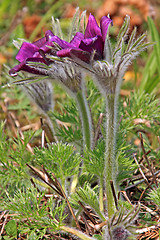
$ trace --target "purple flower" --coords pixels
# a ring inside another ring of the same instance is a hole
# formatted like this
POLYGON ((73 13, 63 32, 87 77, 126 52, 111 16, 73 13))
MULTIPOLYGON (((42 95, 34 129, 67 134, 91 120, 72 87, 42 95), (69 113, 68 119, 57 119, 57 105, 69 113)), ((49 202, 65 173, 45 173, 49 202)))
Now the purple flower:
POLYGON ((105 40, 108 28, 110 23, 112 22, 111 19, 104 16, 100 22, 100 28, 98 25, 95 18, 90 14, 85 32, 85 34, 78 32, 76 34, 70 43, 67 42, 54 35, 51 31, 47 31, 44 37, 33 43, 25 42, 22 45, 16 57, 16 58, 20 63, 13 68, 9 72, 11 76, 16 76, 18 72, 22 70, 30 73, 42 75, 48 75, 48 72, 41 68, 37 67, 37 63, 44 64, 48 66, 54 61, 46 57, 46 53, 52 56, 67 57, 72 57, 73 55, 77 57, 83 61, 89 63, 92 54, 94 51, 94 59, 96 60, 103 59, 103 56, 105 40), (28 65, 29 61, 35 63, 35 67, 28 65), (56 45, 58 45, 61 50, 57 51, 56 45))
POLYGON ((112 22, 113 21, 109 18, 105 16, 102 17, 100 23, 100 28, 98 25, 94 16, 90 14, 85 32, 85 34, 78 32, 76 34, 70 43, 72 46, 67 48, 63 48, 63 49, 57 52, 57 56, 62 57, 68 57, 72 58, 74 56, 78 57, 80 59, 85 62, 89 63, 91 56, 91 55, 94 51, 94 58, 95 60, 99 60, 104 58, 104 48, 107 31, 109 26, 112 22))
POLYGON ((16 72, 23 70, 31 73, 40 74, 40 72, 38 70, 34 69, 27 65, 27 62, 37 62, 41 63, 48 64, 44 58, 42 56, 40 52, 40 50, 48 53, 49 49, 47 46, 51 46, 52 44, 49 39, 53 34, 51 31, 47 31, 45 37, 44 37, 33 43, 25 42, 22 45, 16 57, 16 58, 20 63, 10 70, 10 75, 15 76, 17 75, 16 72))
POLYGON ((9 72, 11 76, 16 76, 18 72, 22 70, 30 73, 42 75, 45 75, 45 71, 43 71, 39 68, 33 67, 30 66, 26 63, 30 62, 37 63, 42 63, 48 66, 52 62, 51 59, 45 57, 46 52, 47 53, 53 55, 51 56, 56 56, 56 52, 54 42, 58 44, 61 48, 67 48, 71 46, 71 44, 67 42, 62 40, 58 37, 54 35, 51 31, 48 30, 45 34, 45 37, 42 38, 37 41, 32 43, 26 42, 23 43, 16 57, 16 58, 20 63, 13 68, 9 72))

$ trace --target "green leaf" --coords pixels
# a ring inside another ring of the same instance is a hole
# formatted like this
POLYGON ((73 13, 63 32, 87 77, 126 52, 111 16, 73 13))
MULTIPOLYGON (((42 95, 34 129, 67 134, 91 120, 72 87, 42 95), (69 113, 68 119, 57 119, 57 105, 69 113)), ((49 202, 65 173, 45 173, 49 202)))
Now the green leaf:
POLYGON ((148 22, 152 38, 152 41, 155 43, 153 47, 154 49, 151 54, 147 62, 143 72, 143 76, 141 82, 140 88, 140 93, 142 93, 144 91, 150 93, 154 91, 157 87, 160 82, 160 67, 159 69, 160 63, 160 37, 155 25, 152 19, 150 18, 148 18, 148 22))
POLYGON ((97 145, 95 149, 91 150, 86 150, 86 151, 84 155, 84 161, 85 167, 86 169, 89 173, 94 174, 98 176, 103 178, 104 172, 104 164, 105 154, 104 156, 105 150, 105 141, 100 140, 97 145))
POLYGON ((28 240, 38 240, 39 238, 40 237, 36 235, 35 232, 31 232, 31 233, 28 238, 28 240))
POLYGON ((85 184, 83 188, 80 187, 77 191, 77 195, 79 196, 80 200, 84 202, 84 203, 88 205, 98 214, 100 218, 104 221, 106 220, 104 216, 101 212, 100 210, 99 203, 98 194, 96 193, 97 189, 97 186, 92 189, 88 184, 85 184))
POLYGON ((155 89, 156 91, 156 87, 160 82, 160 76, 157 76, 156 74, 156 76, 152 78, 152 81, 148 81, 148 84, 145 89, 145 92, 150 93, 154 92, 155 89))
POLYGON ((56 30, 56 34, 55 35, 62 39, 63 39, 63 35, 61 27, 59 20, 60 19, 56 19, 55 24, 56 30))
POLYGON ((132 45, 134 41, 137 29, 136 30, 136 26, 132 32, 127 45, 126 51, 128 51, 132 45))
POLYGON ((160 185, 159 187, 152 190, 148 195, 148 199, 154 202, 159 208, 160 210, 160 185))
POLYGON ((56 112, 54 112, 51 114, 55 117, 54 118, 59 120, 63 122, 74 124, 78 125, 79 126, 80 126, 79 119, 78 110, 76 106, 75 102, 73 102, 69 104, 63 104, 63 105, 60 103, 59 102, 61 111, 60 113, 56 112))
POLYGON ((86 25, 86 11, 87 10, 83 11, 80 17, 78 29, 78 31, 82 30, 83 35, 85 33, 86 25))
POLYGON ((16 237, 17 235, 17 226, 15 220, 11 220, 6 224, 5 228, 7 235, 11 236, 12 237, 16 237))
POLYGON ((118 39, 117 42, 116 49, 118 49, 121 45, 121 43, 124 39, 125 41, 125 38, 127 35, 129 27, 130 19, 131 18, 127 15, 125 18, 124 22, 119 32, 117 39, 118 39))
POLYGON ((103 240, 102 236, 97 234, 96 234, 92 236, 94 237, 94 238, 98 240, 103 240))
POLYGON ((35 161, 37 165, 37 162, 39 166, 43 166, 48 170, 52 172, 56 175, 56 177, 61 179, 62 181, 66 177, 72 176, 78 173, 78 169, 80 162, 80 155, 74 151, 74 147, 70 145, 59 143, 58 144, 54 144, 48 145, 48 148, 41 148, 43 149, 36 148, 34 149, 35 155, 35 161))
POLYGON ((143 92, 143 91, 147 92, 146 89, 148 89, 148 85, 151 85, 153 82, 152 76, 154 75, 157 69, 157 66, 155 54, 155 50, 154 49, 149 57, 144 69, 143 74, 143 75, 139 89, 141 95, 143 92))
POLYGON ((146 38, 146 34, 145 33, 143 34, 139 37, 135 40, 137 41, 134 41, 133 45, 131 46, 129 50, 130 52, 134 50, 135 52, 139 46, 140 47, 142 46, 140 45, 144 40, 146 38))
POLYGON ((160 63, 160 39, 159 35, 158 30, 157 30, 153 20, 149 17, 148 18, 148 22, 152 37, 152 39, 156 44, 155 43, 154 48, 155 50, 157 63, 159 75, 160 77, 160 67, 159 69, 160 63))
POLYGON ((9 240, 11 239, 7 236, 3 236, 3 240, 9 240))

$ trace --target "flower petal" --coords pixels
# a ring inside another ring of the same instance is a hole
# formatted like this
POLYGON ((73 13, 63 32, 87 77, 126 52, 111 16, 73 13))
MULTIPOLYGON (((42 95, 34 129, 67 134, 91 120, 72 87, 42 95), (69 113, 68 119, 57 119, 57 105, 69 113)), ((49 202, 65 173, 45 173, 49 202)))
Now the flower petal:
POLYGON ((73 48, 65 48, 67 49, 63 49, 57 52, 57 56, 60 57, 70 57, 70 53, 72 49, 73 48))
MULTIPOLYGON (((55 46, 54 45, 52 42, 48 41, 44 44, 46 45, 43 45, 40 49, 42 50, 46 53, 51 52, 52 49, 50 48, 55 46)), ((38 57, 40 56, 38 55, 33 55, 38 57)))
POLYGON ((90 38, 82 40, 80 45, 79 48, 85 51, 92 53, 94 50, 96 54, 95 53, 96 60, 104 58, 103 57, 103 52, 104 44, 102 40, 102 37, 101 36, 97 36, 93 38, 90 38))
POLYGON ((12 76, 17 76, 17 71, 18 73, 21 69, 24 63, 23 62, 19 64, 14 67, 13 68, 9 70, 9 74, 12 76))
POLYGON ((71 58, 74 58, 72 59, 76 58, 81 60, 87 63, 91 62, 90 61, 91 55, 89 52, 81 50, 82 49, 71 49, 70 54, 71 58))
POLYGON ((45 33, 45 35, 46 41, 50 41, 50 38, 54 36, 53 32, 49 30, 48 29, 45 33))
POLYGON ((90 53, 82 50, 78 48, 77 49, 75 48, 67 48, 69 49, 64 49, 57 52, 57 56, 62 57, 69 57, 73 59, 76 57, 77 58, 85 62, 89 63, 90 59, 90 55, 91 55, 90 53))
POLYGON ((75 47, 79 47, 79 46, 81 42, 81 40, 85 39, 84 38, 84 36, 81 32, 77 32, 73 39, 72 39, 70 43, 75 47))
POLYGON ((45 63, 43 59, 44 58, 27 58, 29 59, 25 60, 19 64, 17 65, 9 71, 9 73, 11 76, 15 76, 18 74, 16 73, 22 70, 30 73, 42 75, 46 75, 39 69, 33 68, 27 65, 27 62, 34 62, 45 63))
POLYGON ((35 45, 32 43, 24 42, 21 47, 16 57, 16 59, 20 62, 21 62, 25 60, 30 57, 32 57, 35 53, 36 52, 37 52, 39 48, 35 45))
POLYGON ((102 36, 101 30, 96 21, 96 20, 94 16, 90 14, 87 25, 84 36, 84 38, 91 38, 97 36, 102 36))
POLYGON ((40 48, 45 45, 46 41, 46 38, 44 37, 40 39, 32 43, 39 48, 40 48))
POLYGON ((17 65, 9 71, 9 74, 12 76, 16 76, 17 74, 17 72, 22 71, 20 70, 35 74, 40 74, 40 72, 36 69, 30 67, 25 64, 25 60, 24 62, 21 62, 21 63, 17 65))
POLYGON ((109 18, 105 16, 104 15, 101 19, 100 24, 102 35, 103 41, 105 42, 106 37, 109 25, 112 23, 112 20, 109 18))
POLYGON ((62 49, 68 48, 74 46, 72 44, 65 41, 56 36, 54 36, 50 38, 50 41, 53 42, 54 45, 54 42, 58 44, 62 49))

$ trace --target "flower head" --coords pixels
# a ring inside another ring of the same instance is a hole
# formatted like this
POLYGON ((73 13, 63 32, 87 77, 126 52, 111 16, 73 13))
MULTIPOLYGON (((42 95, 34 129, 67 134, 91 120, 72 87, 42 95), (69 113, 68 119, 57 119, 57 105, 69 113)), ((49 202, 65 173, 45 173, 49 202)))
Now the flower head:
POLYGON ((90 13, 87 26, 84 34, 80 32, 77 32, 74 37, 69 43, 65 41, 54 35, 51 31, 47 31, 44 37, 33 43, 25 42, 22 45, 16 57, 16 58, 20 63, 10 70, 10 75, 15 76, 17 72, 23 70, 35 74, 43 75, 47 75, 47 72, 41 69, 29 66, 28 62, 33 62, 48 65, 52 63, 51 59, 47 59, 45 55, 46 53, 54 56, 65 57, 71 57, 73 54, 85 62, 89 63, 92 53, 94 53, 94 60, 103 59, 104 55, 103 53, 104 49, 105 40, 108 28, 110 23, 112 22, 110 18, 103 16, 100 22, 100 28, 98 25, 95 18, 90 13), (59 46, 60 50, 58 52, 56 46, 59 46))
POLYGON ((111 21, 108 17, 102 17, 99 28, 94 17, 91 14, 90 16, 84 36, 84 40, 81 40, 79 46, 79 50, 71 49, 66 49, 58 51, 57 55, 61 57, 65 57, 66 56, 71 58, 73 62, 77 63, 80 67, 86 70, 92 74, 93 78, 104 96, 108 94, 119 94, 120 89, 124 74, 128 67, 135 58, 145 49, 149 46, 152 44, 144 42, 146 35, 146 33, 136 38, 136 27, 133 31, 129 38, 128 43, 126 40, 128 32, 130 20, 130 16, 126 16, 126 17, 117 38, 117 42, 114 48, 112 48, 110 41, 108 37, 106 37, 108 27, 111 21), (91 54, 95 49, 95 55, 91 59, 91 54), (92 61, 89 60, 92 59, 92 61))
POLYGON ((16 58, 20 63, 13 68, 9 72, 11 76, 16 76, 18 72, 22 70, 30 73, 42 75, 48 75, 48 71, 42 71, 45 69, 36 68, 36 65, 31 67, 28 63, 30 62, 40 64, 44 64, 47 66, 54 62, 51 59, 46 57, 46 54, 53 56, 56 56, 56 46, 58 45, 61 49, 70 47, 73 45, 59 38, 59 37, 54 35, 49 29, 45 34, 45 37, 42 38, 35 42, 31 43, 27 42, 23 42, 23 43, 16 57, 16 58))
MULTIPOLYGON (((11 69, 9 72, 10 76, 16 77, 18 72, 22 71, 30 73, 27 75, 26 82, 32 81, 37 80, 37 75, 41 81, 40 75, 47 77, 45 78, 57 80, 73 93, 78 91, 81 87, 81 71, 74 67, 75 64, 68 61, 64 64, 63 62, 59 61, 55 61, 57 46, 61 48, 67 48, 77 44, 75 43, 69 43, 65 41, 54 35, 51 31, 47 31, 44 37, 35 42, 31 43, 27 42, 23 42, 22 46, 21 46, 16 58, 20 63, 11 69)), ((20 78, 15 83, 19 84, 23 84, 26 81, 20 78)))
MULTIPOLYGON (((111 45, 108 38, 106 38, 108 28, 112 21, 109 17, 103 16, 100 21, 100 25, 99 27, 94 16, 90 14, 86 28, 85 33, 77 32, 70 42, 67 42, 61 39, 50 31, 45 32, 45 37, 33 43, 24 42, 21 47, 16 57, 16 58, 20 63, 10 70, 10 75, 14 76, 21 70, 34 74, 47 76, 51 79, 56 79, 68 85, 68 79, 74 79, 74 82, 72 90, 76 88, 76 92, 79 87, 80 80, 78 84, 75 81, 80 78, 82 71, 88 69, 94 76, 100 88, 104 94, 115 93, 117 87, 118 91, 119 91, 123 76, 129 64, 139 53, 149 45, 144 43, 145 34, 136 39, 135 38, 136 30, 131 35, 128 44, 124 47, 125 43, 124 43, 129 27, 129 18, 127 15, 119 35, 118 38, 117 44, 114 49, 111 49, 111 45), (56 61, 57 56, 62 58, 56 61)), ((70 89, 70 82, 69 87, 70 89)))
POLYGON ((111 19, 105 16, 102 17, 100 23, 100 28, 98 25, 94 16, 90 14, 85 32, 84 34, 77 32, 73 39, 70 41, 71 46, 67 48, 65 48, 57 52, 58 57, 71 57, 74 55, 78 57, 81 60, 85 62, 89 63, 91 58, 91 54, 94 54, 94 59, 96 60, 100 60, 104 58, 104 46, 108 28, 112 21, 111 19))
POLYGON ((34 62, 48 64, 41 54, 41 51, 45 52, 45 53, 49 51, 50 50, 48 46, 51 46, 52 44, 49 37, 53 35, 51 31, 47 31, 45 37, 42 38, 35 42, 31 43, 27 42, 23 42, 23 43, 16 57, 16 58, 20 63, 10 70, 10 72, 9 72, 11 76, 16 76, 18 72, 22 70, 28 72, 38 74, 42 75, 41 74, 41 72, 37 70, 32 68, 28 65, 27 66, 27 62, 34 62))

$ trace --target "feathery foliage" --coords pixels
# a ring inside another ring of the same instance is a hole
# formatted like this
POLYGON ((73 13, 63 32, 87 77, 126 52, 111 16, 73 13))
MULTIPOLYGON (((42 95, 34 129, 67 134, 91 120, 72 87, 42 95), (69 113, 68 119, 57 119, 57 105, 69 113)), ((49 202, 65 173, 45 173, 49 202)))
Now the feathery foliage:
POLYGON ((158 206, 159 209, 160 207, 160 186, 157 187, 150 191, 150 193, 148 195, 148 199, 154 203, 158 206))
POLYGON ((83 159, 85 167, 85 170, 92 174, 96 175, 101 178, 103 178, 104 174, 104 160, 105 148, 105 144, 104 140, 99 140, 97 146, 92 150, 86 150, 85 154, 84 152, 84 157, 83 159))
POLYGON ((35 156, 34 154, 35 162, 35 163, 41 166, 43 165, 44 167, 55 174, 57 178, 63 179, 75 175, 78 171, 78 167, 80 163, 80 155, 74 151, 74 147, 70 145, 66 144, 59 143, 57 144, 51 144, 46 147, 48 148, 43 148, 41 149, 36 147, 34 150, 35 156))
POLYGON ((92 188, 87 184, 83 185, 85 186, 79 188, 76 192, 80 200, 91 207, 98 215, 101 219, 105 221, 105 217, 104 216, 101 212, 100 210, 98 198, 97 191, 97 186, 93 188, 92 188))
POLYGON ((0 155, 1 153, 0 161, 1 165, 0 172, 0 183, 3 187, 1 190, 1 195, 3 195, 3 197, 6 191, 10 193, 9 194, 13 195, 16 189, 21 189, 22 187, 26 187, 30 186, 29 176, 27 175, 26 170, 26 163, 31 162, 32 160, 32 155, 30 152, 26 151, 26 147, 29 141, 32 137, 33 136, 33 132, 26 132, 23 142, 19 135, 17 139, 10 139, 9 143, 6 139, 6 136, 4 132, 4 125, 5 124, 1 123, 0 136, 0 155), (16 151, 12 148, 13 144, 16 147, 17 151, 16 151))
POLYGON ((22 233, 26 231, 30 234, 34 232, 38 237, 43 237, 47 230, 53 232, 59 229, 60 226, 63 225, 62 221, 63 221, 65 217, 63 214, 64 208, 64 203, 60 206, 58 206, 53 209, 53 199, 51 198, 46 202, 48 203, 42 202, 42 198, 44 197, 44 193, 40 194, 39 194, 35 188, 31 187, 26 189, 20 190, 20 189, 15 192, 14 197, 12 197, 8 196, 8 200, 6 200, 5 204, 2 209, 10 210, 12 212, 17 213, 14 218, 17 219, 26 219, 30 220, 26 222, 25 221, 21 221, 21 225, 19 227, 19 231, 22 233))

